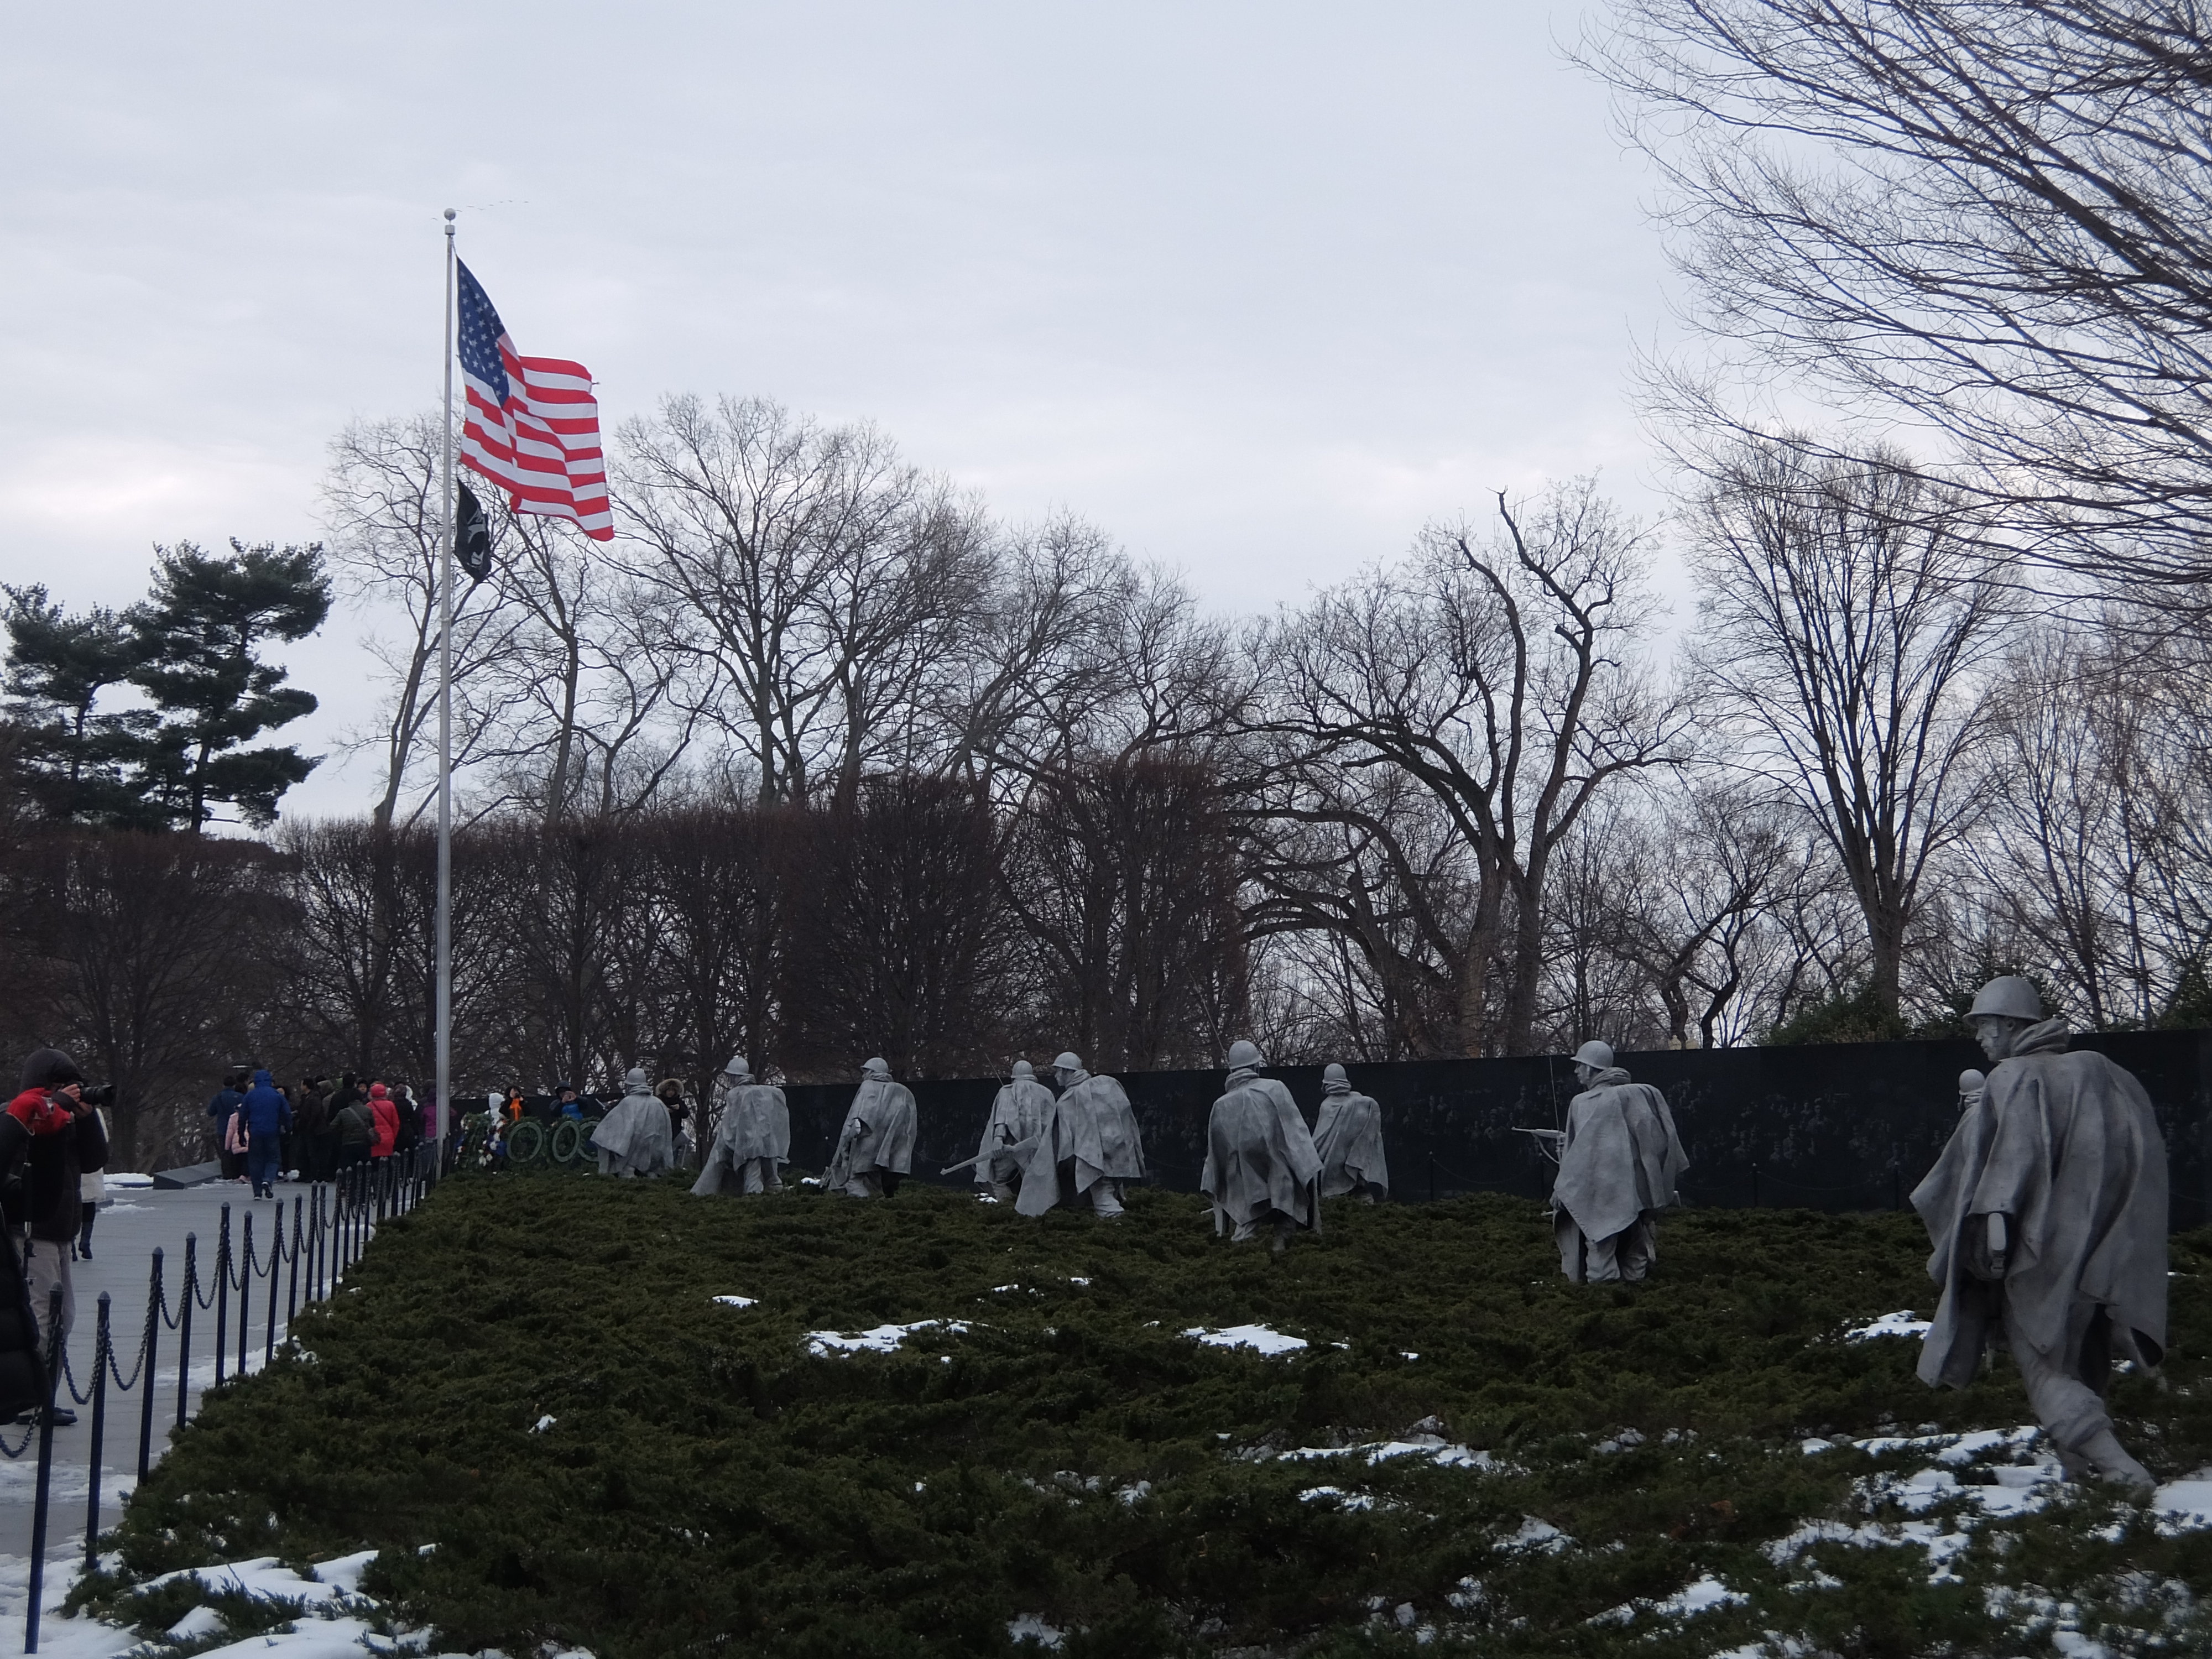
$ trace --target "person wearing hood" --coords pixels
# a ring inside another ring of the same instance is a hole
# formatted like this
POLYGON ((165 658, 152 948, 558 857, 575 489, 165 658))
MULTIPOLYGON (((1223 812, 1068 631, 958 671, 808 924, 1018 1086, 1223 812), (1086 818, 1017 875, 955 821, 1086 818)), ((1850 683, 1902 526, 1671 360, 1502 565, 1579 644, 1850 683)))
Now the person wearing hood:
POLYGON ((974 1180, 998 1201, 1014 1202, 1020 1167, 1019 1155, 1007 1149, 1036 1139, 1049 1123, 1055 1103, 1052 1091, 1036 1079, 1033 1066, 1025 1059, 1013 1063, 1010 1081, 1001 1087, 994 1098, 974 1167, 974 1180))
POLYGON ((655 1176, 672 1167, 673 1146, 672 1127, 668 1109, 656 1095, 644 1069, 633 1066, 625 1076, 625 1093, 592 1133, 592 1144, 598 1151, 600 1174, 627 1177, 655 1176))
POLYGON ((1553 1193, 1555 1234, 1565 1276, 1573 1283, 1642 1280, 1656 1256, 1656 1220, 1658 1211, 1679 1201, 1676 1185, 1687 1164, 1667 1101, 1656 1087, 1633 1082, 1605 1042, 1584 1042, 1573 1060, 1581 1090, 1569 1104, 1553 1193))
POLYGON ((247 1170, 253 1198, 274 1197, 274 1181, 281 1170, 283 1139, 292 1128, 293 1115, 289 1102, 275 1085, 271 1073, 263 1069, 253 1072, 252 1086, 243 1098, 240 1109, 247 1140, 247 1170))
POLYGON ((739 1193, 755 1194, 781 1191, 781 1168, 788 1159, 790 1133, 787 1105, 781 1089, 754 1081, 745 1056, 732 1056, 715 1085, 716 1127, 699 1176, 690 1191, 696 1195, 739 1193))
POLYGON ((843 1122, 836 1147, 824 1177, 824 1187, 862 1199, 895 1196, 901 1178, 910 1171, 917 1122, 915 1099, 909 1089, 893 1080, 886 1060, 874 1056, 864 1063, 862 1080, 843 1122))
POLYGON ((1371 1097, 1352 1091, 1343 1065, 1332 1062, 1323 1069, 1324 1097, 1314 1133, 1315 1147, 1322 1162, 1319 1188, 1322 1196, 1355 1195, 1370 1204, 1388 1195, 1389 1182, 1383 1145, 1379 1103, 1371 1097))
POLYGON ((672 1164, 679 1164, 688 1161, 690 1147, 688 1122, 690 1113, 690 1104, 684 1085, 680 1078, 665 1078, 656 1087, 655 1093, 669 1113, 672 1134, 672 1164))
POLYGON ((222 1180, 245 1180, 244 1154, 233 1151, 234 1122, 249 1084, 250 1067, 234 1065, 226 1071, 221 1089, 209 1101, 206 1112, 213 1129, 222 1180))
POLYGON ((1321 1230, 1318 1183, 1322 1161, 1308 1127, 1283 1082, 1258 1075, 1265 1059, 1254 1043, 1239 1040, 1229 1050, 1224 1091, 1213 1104, 1207 1126, 1207 1152, 1200 1186, 1212 1201, 1218 1234, 1232 1231, 1232 1243, 1251 1242, 1262 1224, 1273 1223, 1274 1252, 1285 1250, 1295 1227, 1321 1230))
POLYGON ((334 1179, 345 1171, 368 1161, 376 1135, 376 1121, 371 1106, 355 1086, 332 1097, 343 1103, 334 1111, 331 1130, 335 1151, 332 1175, 334 1179))
MULTIPOLYGON (((57 1339, 66 1341, 76 1312, 71 1258, 79 1224, 82 1170, 104 1165, 107 1148, 100 1118, 82 1098, 82 1075, 67 1054, 49 1047, 34 1051, 23 1064, 19 1093, 0 1123, 0 1183, 13 1176, 19 1163, 28 1165, 23 1173, 22 1220, 28 1222, 20 1270, 21 1290, 16 1300, 0 1306, 0 1392, 7 1391, 8 1308, 21 1304, 35 1356, 53 1291, 63 1296, 57 1339)), ((64 1406, 55 1408, 55 1423, 74 1424, 76 1415, 64 1406)), ((9 1216, 10 1234, 18 1217, 9 1216)))
POLYGON ((2104 1398, 2116 1356, 2152 1373, 2162 1364, 2166 1332, 2168 1197, 2166 1151, 2149 1097, 2138 1079, 2100 1054, 2069 1051, 2065 1020, 2046 1016, 2039 991, 2023 976, 1994 978, 1977 996, 1968 1016, 1991 1066, 1932 1170, 1911 1195, 1934 1247, 1928 1266, 1941 1294, 1917 1370, 1929 1386, 1966 1387, 1978 1376, 1985 1349, 2003 1340, 2017 1364, 2031 1405, 2069 1474, 2148 1490, 2151 1476, 2118 1442, 2104 1398))
POLYGON ((1142 1180, 1145 1169, 1139 1128, 1125 1091, 1114 1078, 1089 1074, 1073 1052, 1063 1052, 1054 1061, 1054 1077, 1060 1092, 1022 1167, 1018 1212, 1036 1217, 1062 1201, 1073 1205, 1086 1195, 1100 1219, 1117 1219, 1124 1212, 1119 1197, 1123 1182, 1142 1180))
POLYGON ((372 1121, 372 1135, 368 1156, 374 1163, 392 1158, 396 1149, 400 1122, 398 1105, 391 1097, 387 1085, 381 1082, 371 1082, 368 1103, 372 1121))

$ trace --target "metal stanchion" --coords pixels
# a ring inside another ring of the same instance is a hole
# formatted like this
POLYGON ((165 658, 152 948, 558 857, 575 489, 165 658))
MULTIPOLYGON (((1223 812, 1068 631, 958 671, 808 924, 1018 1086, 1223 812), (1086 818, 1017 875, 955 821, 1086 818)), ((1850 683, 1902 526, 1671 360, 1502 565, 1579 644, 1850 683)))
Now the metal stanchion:
POLYGON ((151 1437, 155 1405, 155 1376, 163 1291, 164 1252, 158 1246, 153 1250, 146 1326, 141 1364, 142 1390, 137 1478, 143 1483, 149 1468, 151 1437))
MULTIPOLYGON (((103 1291, 98 1297, 94 1364, 95 1373, 88 1450, 88 1492, 84 1571, 88 1575, 96 1568, 106 1394, 112 1346, 110 1293, 103 1291)), ((150 1392, 150 1377, 145 1381, 150 1392)))
POLYGON ((250 1293, 254 1271, 253 1238, 253 1214, 250 1209, 243 1218, 242 1240, 236 1277, 238 1294, 237 1359, 235 1375, 242 1378, 247 1372, 248 1334, 251 1307, 250 1293))
POLYGON ((185 1261, 179 1310, 179 1375, 177 1395, 176 1427, 182 1428, 186 1419, 189 1383, 189 1360, 191 1321, 197 1300, 196 1234, 187 1232, 185 1261))
POLYGON ((269 1291, 264 1333, 264 1369, 272 1360, 277 1328, 276 1316, 279 1271, 284 1256, 282 1208, 280 1205, 272 1218, 269 1263, 269 1291))
POLYGON ((215 1273, 217 1282, 216 1289, 215 1382, 219 1387, 225 1378, 228 1304, 232 1255, 230 1205, 227 1202, 222 1206, 220 1231, 215 1273))
POLYGON ((51 1290, 44 1332, 47 1364, 46 1399, 40 1414, 40 1442, 30 1556, 24 1651, 27 1656, 37 1651, 51 1493, 54 1400, 59 1382, 62 1350, 63 1291, 58 1285, 51 1290))
POLYGON ((289 1326, 296 1314, 301 1261, 303 1244, 303 1220, 304 1197, 295 1194, 293 1206, 291 1258, 286 1302, 286 1324, 288 1337, 289 1326))

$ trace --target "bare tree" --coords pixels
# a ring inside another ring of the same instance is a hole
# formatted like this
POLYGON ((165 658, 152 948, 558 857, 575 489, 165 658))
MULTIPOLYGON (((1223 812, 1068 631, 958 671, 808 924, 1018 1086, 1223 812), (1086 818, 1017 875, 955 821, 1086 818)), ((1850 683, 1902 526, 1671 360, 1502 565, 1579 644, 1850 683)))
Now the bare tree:
POLYGON ((2200 603, 2212 527, 2212 146, 2204 116, 2212 82, 2212 24, 2197 0, 1620 0, 1581 56, 1619 92, 1626 132, 1659 166, 1674 261, 1690 283, 1689 318, 1735 371, 1753 368, 1910 416, 1951 436, 1977 464, 1974 488, 2007 503, 2038 550, 2100 580, 2168 585, 2171 603, 2200 603))
POLYGON ((1712 711, 1747 762, 1774 767, 1835 853, 1864 917, 1875 1005, 1891 1017, 1899 1010, 1900 964, 1930 861, 1966 832, 1976 807, 1966 760, 1983 732, 1987 659, 2002 645, 2009 599, 1978 556, 1966 503, 1893 453, 1853 463, 1819 458, 1794 443, 1747 443, 1717 462, 1692 521, 1691 560, 1705 594, 1693 656, 1712 711))
POLYGON ((802 799, 817 781, 848 790, 878 755, 899 760, 911 752, 912 714, 943 656, 963 635, 987 587, 991 545, 976 512, 941 483, 901 462, 892 444, 869 428, 823 428, 763 401, 666 399, 655 419, 628 423, 617 471, 632 573, 687 619, 675 642, 689 658, 689 707, 714 720, 747 764, 763 804, 802 799))
MULTIPOLYGON (((422 811, 433 798, 427 789, 402 813, 410 779, 423 747, 434 741, 440 634, 439 585, 443 558, 441 417, 424 414, 410 419, 351 422, 333 441, 321 496, 330 535, 325 550, 343 595, 378 617, 396 615, 401 624, 392 636, 374 632, 362 641, 386 684, 386 702, 374 730, 351 738, 352 746, 378 751, 383 782, 372 811, 385 826, 422 811)), ((499 589, 478 584, 457 597, 454 629, 455 763, 464 766, 493 743, 517 682, 507 670, 514 643, 514 617, 497 605, 499 589)))
MULTIPOLYGON (((1269 675, 1267 699, 1249 728, 1277 746, 1269 786, 1255 810, 1269 818, 1340 826, 1389 874, 1431 960, 1449 964, 1459 1053, 1526 1053, 1533 1041, 1543 974, 1544 896, 1559 848, 1597 795, 1615 780, 1679 764, 1687 754, 1682 708, 1656 690, 1636 647, 1651 606, 1643 586, 1644 536, 1583 482, 1551 490, 1530 512, 1516 513, 1500 495, 1497 532, 1480 547, 1467 529, 1432 529, 1404 568, 1378 571, 1261 629, 1254 645, 1269 675), (1363 780, 1381 769, 1398 771, 1429 798, 1449 826, 1472 903, 1446 905, 1419 882, 1417 860, 1363 780)), ((1276 927, 1304 915, 1320 927, 1342 925, 1344 904, 1326 868, 1279 866, 1266 869, 1276 927)))

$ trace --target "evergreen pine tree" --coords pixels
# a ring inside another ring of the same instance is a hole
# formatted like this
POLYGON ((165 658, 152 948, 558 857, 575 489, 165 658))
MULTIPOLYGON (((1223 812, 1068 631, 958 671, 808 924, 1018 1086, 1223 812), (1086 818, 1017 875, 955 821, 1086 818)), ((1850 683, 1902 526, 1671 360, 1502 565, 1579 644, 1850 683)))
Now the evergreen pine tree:
POLYGON ((125 683, 138 664, 138 640, 128 619, 101 605, 71 617, 43 585, 3 587, 8 647, 4 686, 9 722, 16 732, 15 768, 29 794, 46 815, 61 819, 135 827, 159 827, 167 818, 132 787, 123 769, 158 721, 151 711, 94 712, 101 692, 125 683))
POLYGON ((256 649, 270 642, 294 642, 316 631, 328 614, 332 597, 319 546, 246 545, 234 538, 230 557, 211 556, 189 542, 159 549, 152 595, 128 613, 139 658, 129 678, 155 704, 160 724, 141 738, 134 758, 138 783, 174 825, 199 831, 223 803, 255 826, 273 822, 282 793, 307 777, 320 757, 303 757, 294 746, 241 747, 254 738, 314 711, 316 697, 286 684, 287 672, 258 659, 256 649))

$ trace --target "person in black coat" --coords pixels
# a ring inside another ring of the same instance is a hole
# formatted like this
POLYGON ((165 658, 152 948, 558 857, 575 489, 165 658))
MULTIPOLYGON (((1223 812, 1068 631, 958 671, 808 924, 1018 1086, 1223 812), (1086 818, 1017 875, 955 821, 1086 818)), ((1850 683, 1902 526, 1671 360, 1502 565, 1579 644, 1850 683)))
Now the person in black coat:
MULTIPOLYGON (((27 1158, 26 1190, 28 1238, 24 1255, 32 1310, 42 1329, 52 1289, 64 1293, 58 1334, 65 1340, 74 1323, 76 1308, 72 1270, 73 1249, 81 1224, 82 1176, 85 1169, 104 1166, 107 1140, 98 1113, 81 1098, 82 1079, 73 1062, 58 1049, 37 1050, 25 1063, 21 1080, 24 1090, 43 1089, 52 1107, 66 1110, 69 1115, 52 1133, 33 1135, 27 1158)), ((57 1423, 75 1419, 58 1410, 57 1423)))
MULTIPOLYGON (((89 1117, 104 1159, 105 1137, 96 1115, 78 1099, 82 1075, 65 1054, 47 1048, 34 1052, 24 1065, 19 1094, 0 1115, 0 1191, 8 1224, 0 1230, 0 1415, 15 1416, 46 1403, 46 1372, 34 1308, 33 1267, 40 1268, 37 1294, 46 1296, 49 1284, 60 1282, 68 1308, 68 1242, 73 1238, 77 1212, 80 1122, 89 1117), (21 1227, 27 1220, 36 1233, 52 1231, 58 1216, 70 1230, 27 1263, 17 1250, 21 1227)), ((64 1408, 56 1410, 55 1421, 64 1425, 76 1420, 64 1408)))
POLYGON ((212 1126, 222 1176, 227 1180, 243 1179, 245 1159, 243 1152, 234 1153, 228 1150, 228 1131, 230 1121, 242 1104, 250 1068, 234 1065, 226 1073, 222 1086, 210 1100, 206 1110, 212 1126))

